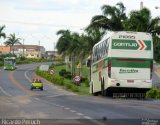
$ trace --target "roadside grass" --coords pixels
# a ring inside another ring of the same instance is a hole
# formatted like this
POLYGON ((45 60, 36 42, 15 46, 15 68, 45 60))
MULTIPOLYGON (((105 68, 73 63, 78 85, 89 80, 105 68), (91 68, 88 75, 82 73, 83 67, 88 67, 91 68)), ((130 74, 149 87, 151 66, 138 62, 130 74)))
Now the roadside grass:
POLYGON ((0 62, 0 66, 1 68, 4 64, 1 60, 0 62))
MULTIPOLYGON (((66 65, 64 64, 60 64, 62 65, 54 65, 50 67, 52 68, 49 68, 54 70, 54 75, 50 75, 50 73, 48 72, 40 71, 37 67, 36 71, 37 75, 38 75, 46 79, 52 83, 62 87, 63 88, 68 91, 71 91, 80 95, 90 95, 89 92, 89 88, 86 84, 85 82, 87 81, 82 81, 80 85, 78 86, 74 84, 72 80, 66 78, 59 75, 59 73, 62 69, 66 69, 66 65)), ((83 76, 84 78, 88 77, 88 71, 89 69, 85 66, 83 66, 83 76)), ((77 74, 79 71, 79 69, 77 69, 76 72, 77 74)), ((67 70, 70 71, 71 71, 71 69, 67 70)))
MULTIPOLYGON (((82 95, 90 95, 89 92, 89 87, 86 86, 84 82, 81 82, 81 84, 82 85, 78 86, 79 91, 75 93, 82 95)), ((89 70, 85 65, 83 65, 82 70, 83 77, 82 75, 83 78, 88 78, 89 70)), ((61 69, 66 69, 66 65, 62 65, 60 66, 55 66, 55 69, 54 67, 56 74, 54 75, 59 76, 59 71, 63 70, 61 69)), ((64 78, 64 83, 68 83, 75 84, 73 83, 72 82, 72 81, 68 79, 64 78)), ((76 68, 75 71, 77 75, 79 71, 80 70, 76 68)), ((71 67, 70 69, 67 71, 71 71, 71 67)))

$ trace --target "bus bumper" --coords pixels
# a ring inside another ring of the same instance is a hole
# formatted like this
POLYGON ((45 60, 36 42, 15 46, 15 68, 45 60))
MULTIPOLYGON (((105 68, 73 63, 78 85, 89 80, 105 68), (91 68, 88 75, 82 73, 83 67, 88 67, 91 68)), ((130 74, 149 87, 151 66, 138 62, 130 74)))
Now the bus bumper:
POLYGON ((107 88, 109 87, 124 88, 144 88, 148 89, 152 88, 152 80, 121 80, 109 79, 108 83, 107 88))

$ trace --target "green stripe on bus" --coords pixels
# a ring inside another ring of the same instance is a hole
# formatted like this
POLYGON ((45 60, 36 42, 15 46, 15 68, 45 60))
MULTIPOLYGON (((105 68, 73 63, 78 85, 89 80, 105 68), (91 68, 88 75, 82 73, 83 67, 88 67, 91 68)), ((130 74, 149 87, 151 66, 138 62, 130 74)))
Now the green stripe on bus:
MULTIPOLYGON (((112 57, 108 57, 104 59, 103 60, 103 68, 106 68, 108 65, 108 61, 110 60, 112 64, 112 67, 119 67, 134 68, 149 68, 153 62, 153 59, 139 58, 141 59, 135 58, 126 58, 112 57), (132 60, 144 60, 144 62, 132 62, 132 60), (127 61, 120 61, 121 59, 125 59, 129 60, 129 62, 127 61)), ((98 71, 98 63, 96 63, 92 65, 92 73, 94 73, 98 71)))
POLYGON ((151 50, 151 41, 149 40, 143 40, 143 41, 147 47, 146 48, 145 50, 151 50))
POLYGON ((106 68, 108 65, 108 58, 107 58, 103 60, 103 68, 106 68))
POLYGON ((133 68, 149 68, 151 65, 152 61, 148 60, 144 60, 144 62, 134 62, 130 61, 132 62, 124 61, 124 62, 119 60, 113 59, 112 59, 111 63, 112 61, 112 67, 120 67, 133 68))
POLYGON ((140 45, 142 44, 146 46, 146 47, 147 48, 143 47, 144 50, 151 50, 151 41, 149 40, 140 40, 141 41, 141 44, 139 43, 139 40, 136 41, 137 40, 133 40, 119 39, 113 39, 112 42, 112 49, 122 49, 133 50, 137 50, 142 47, 142 45, 140 45))

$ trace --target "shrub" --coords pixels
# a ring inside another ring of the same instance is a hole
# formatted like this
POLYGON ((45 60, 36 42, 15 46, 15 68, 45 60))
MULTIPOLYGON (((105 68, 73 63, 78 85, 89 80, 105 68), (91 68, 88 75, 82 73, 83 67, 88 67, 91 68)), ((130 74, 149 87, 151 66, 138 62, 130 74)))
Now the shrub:
POLYGON ((64 70, 63 68, 59 73, 60 76, 64 76, 64 75, 66 72, 65 68, 64 70))
POLYGON ((67 83, 64 84, 64 85, 66 89, 71 89, 72 85, 73 84, 67 83))
POLYGON ((71 89, 73 92, 78 92, 79 91, 78 86, 73 85, 72 84, 71 89))
POLYGON ((84 82, 86 87, 89 87, 89 82, 87 78, 85 81, 86 82, 84 82))
POLYGON ((81 82, 85 82, 87 79, 88 78, 83 78, 82 76, 81 81, 81 82))
POLYGON ((55 65, 52 63, 49 68, 52 69, 53 69, 55 65))
POLYGON ((27 59, 23 56, 22 55, 19 59, 21 60, 19 61, 23 61, 27 59))
POLYGON ((0 61, 0 66, 1 68, 4 64, 4 63, 0 61))
POLYGON ((64 77, 68 79, 71 79, 71 72, 65 72, 64 77))
POLYGON ((154 87, 146 93, 146 98, 160 98, 160 89, 159 89, 155 87, 154 87))
POLYGON ((64 85, 64 81, 63 78, 59 77, 53 77, 56 78, 56 81, 53 81, 59 85, 64 85))

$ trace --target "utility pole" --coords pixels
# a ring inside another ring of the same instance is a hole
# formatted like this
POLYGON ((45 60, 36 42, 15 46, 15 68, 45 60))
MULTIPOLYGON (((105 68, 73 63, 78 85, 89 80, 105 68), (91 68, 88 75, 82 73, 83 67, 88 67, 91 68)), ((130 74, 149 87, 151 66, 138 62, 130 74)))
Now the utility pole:
POLYGON ((38 51, 39 59, 40 57, 40 39, 38 42, 38 49, 39 47, 38 51))
POLYGON ((56 52, 55 51, 56 45, 55 41, 54 43, 53 41, 53 53, 55 58, 56 52))
POLYGON ((140 10, 144 9, 143 8, 143 2, 141 0, 140 5, 140 10))
POLYGON ((24 37, 23 39, 23 58, 24 56, 24 37))

